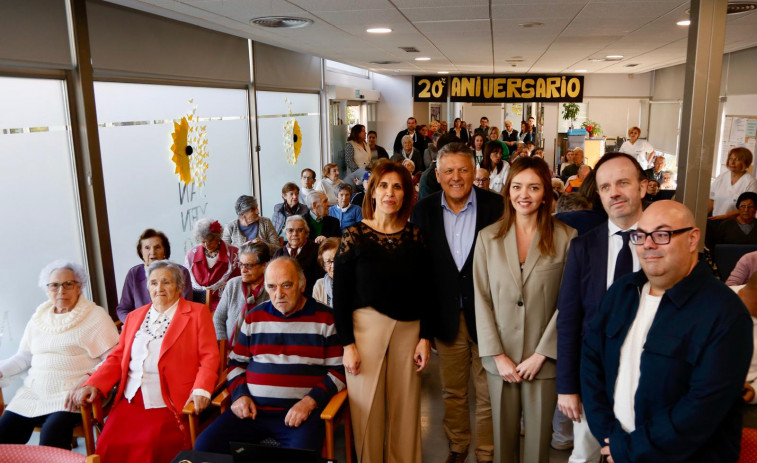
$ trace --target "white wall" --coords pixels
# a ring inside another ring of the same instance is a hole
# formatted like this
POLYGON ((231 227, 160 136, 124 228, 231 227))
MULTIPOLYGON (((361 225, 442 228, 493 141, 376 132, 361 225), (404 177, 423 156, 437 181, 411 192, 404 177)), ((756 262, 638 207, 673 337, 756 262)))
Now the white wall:
POLYGON ((413 112, 412 76, 388 76, 380 74, 373 74, 374 89, 380 91, 381 95, 378 107, 378 118, 377 123, 378 143, 390 152, 396 136, 398 132, 406 127, 406 120, 413 112))
POLYGON ((654 73, 648 72, 647 73, 631 74, 589 74, 585 76, 584 85, 584 98, 595 97, 648 97, 651 92, 651 87, 654 73))
POLYGON ((374 89, 372 78, 364 78, 332 70, 326 67, 325 74, 325 85, 331 85, 362 89, 374 89))

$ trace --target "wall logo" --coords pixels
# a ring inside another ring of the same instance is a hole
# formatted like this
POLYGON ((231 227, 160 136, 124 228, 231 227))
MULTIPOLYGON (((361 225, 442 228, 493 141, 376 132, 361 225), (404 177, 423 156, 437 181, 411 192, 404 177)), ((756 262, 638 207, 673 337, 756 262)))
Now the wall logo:
POLYGON ((298 122, 293 116, 292 105, 291 101, 287 98, 284 99, 289 109, 289 118, 284 122, 283 142, 285 150, 287 162, 291 165, 296 165, 301 151, 302 143, 302 134, 300 126, 298 122))
MULTIPOLYGON (((196 114, 198 106, 194 106, 189 114, 174 122, 173 143, 171 147, 172 159, 175 165, 175 173, 179 175, 180 181, 187 185, 194 182, 200 189, 206 184, 208 166, 207 135, 205 125, 200 125, 196 114)), ((193 105, 193 98, 188 102, 193 105)))

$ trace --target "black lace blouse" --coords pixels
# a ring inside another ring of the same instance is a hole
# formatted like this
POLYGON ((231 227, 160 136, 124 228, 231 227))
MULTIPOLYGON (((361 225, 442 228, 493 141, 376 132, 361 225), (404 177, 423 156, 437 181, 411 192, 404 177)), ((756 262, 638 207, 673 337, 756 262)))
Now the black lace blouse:
POLYGON ((427 267, 428 261, 427 248, 420 229, 409 222, 399 233, 383 234, 360 222, 345 229, 335 260, 333 291, 333 298, 336 328, 343 345, 354 343, 353 322, 353 311, 359 308, 370 307, 387 316, 399 321, 421 320, 420 334, 422 338, 431 339, 431 328, 428 317, 434 297, 430 293, 430 273, 427 267))

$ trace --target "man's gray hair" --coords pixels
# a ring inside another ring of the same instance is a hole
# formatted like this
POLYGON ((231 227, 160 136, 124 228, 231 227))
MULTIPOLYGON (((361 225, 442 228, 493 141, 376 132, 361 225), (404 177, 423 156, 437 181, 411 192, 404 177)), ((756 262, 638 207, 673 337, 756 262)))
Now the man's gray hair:
POLYGON ((444 145, 437 153, 436 161, 438 165, 443 157, 447 155, 456 154, 463 155, 469 158, 471 163, 475 166, 475 158, 473 152, 468 148, 466 144, 459 142, 453 142, 444 145))
POLYGON ((236 200, 235 207, 235 211, 238 216, 243 214, 250 210, 258 208, 258 203, 255 197, 247 195, 242 195, 236 200))
POLYGON ((583 210, 590 210, 591 206, 588 200, 584 196, 579 193, 568 193, 560 196, 556 203, 555 210, 556 213, 583 210))
POLYGON ((146 272, 146 284, 149 290, 149 279, 152 272, 161 269, 166 269, 170 271, 173 277, 174 282, 179 290, 180 294, 182 293, 185 285, 185 277, 184 272, 181 266, 168 260, 158 260, 151 263, 146 272))
MULTIPOLYGON (((291 222, 300 221, 304 224, 304 228, 308 233, 309 236, 310 229, 308 224, 304 217, 300 215, 293 215, 286 218, 284 229, 288 228, 291 222)), ((310 196, 309 194, 308 199, 310 196)))
POLYGON ((219 241, 222 237, 222 232, 215 233, 210 231, 210 227, 214 221, 207 218, 203 218, 198 220, 194 227, 193 234, 194 240, 199 243, 205 240, 210 237, 217 238, 219 241))
MULTIPOLYGON (((318 190, 314 190, 308 194, 307 199, 306 197, 307 202, 306 206, 308 206, 308 208, 311 208, 313 203, 317 198, 321 197, 325 198, 328 203, 328 197, 325 192, 318 190)), ((340 183, 334 188, 338 188, 338 186, 342 184, 340 183)))
POLYGON ((46 265, 41 271, 39 275, 38 284, 40 288, 45 289, 49 281, 51 274, 57 270, 67 269, 73 272, 77 281, 81 284, 82 288, 86 287, 88 280, 88 276, 84 268, 79 264, 74 262, 61 259, 58 259, 46 265))
MULTIPOLYGON (((280 256, 270 261, 269 266, 275 262, 280 261, 285 261, 289 262, 294 266, 298 276, 298 285, 300 290, 304 289, 306 285, 306 277, 304 271, 302 267, 297 259, 289 256, 280 256)), ((266 268, 266 276, 268 270, 266 268)), ((265 283, 267 286, 267 281, 265 283)))

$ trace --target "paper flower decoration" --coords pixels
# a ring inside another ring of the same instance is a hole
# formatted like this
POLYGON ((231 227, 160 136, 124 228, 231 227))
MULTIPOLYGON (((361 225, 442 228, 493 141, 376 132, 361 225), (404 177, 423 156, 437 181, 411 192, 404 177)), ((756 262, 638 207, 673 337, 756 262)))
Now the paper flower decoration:
MULTIPOLYGON (((203 187, 206 181, 206 174, 209 166, 207 162, 209 155, 207 148, 207 126, 198 124, 197 109, 195 105, 191 112, 178 121, 174 121, 174 131, 172 135, 174 142, 171 148, 173 155, 172 160, 176 166, 175 173, 179 174, 181 181, 186 184, 194 182, 199 188, 203 187)), ((193 103, 193 99, 189 99, 189 104, 193 103)))
POLYGON ((172 135, 174 142, 171 148, 173 154, 172 161, 176 164, 175 173, 179 174, 181 179, 185 184, 192 182, 192 178, 190 170, 190 163, 189 156, 193 153, 193 148, 188 143, 188 139, 189 125, 186 117, 183 117, 178 123, 174 121, 174 131, 172 135))
POLYGON ((302 146, 302 134, 300 126, 297 120, 293 117, 293 113, 291 107, 291 103, 286 97, 284 102, 288 105, 290 118, 285 121, 284 126, 284 146, 286 154, 286 159, 289 164, 296 166, 302 146))

